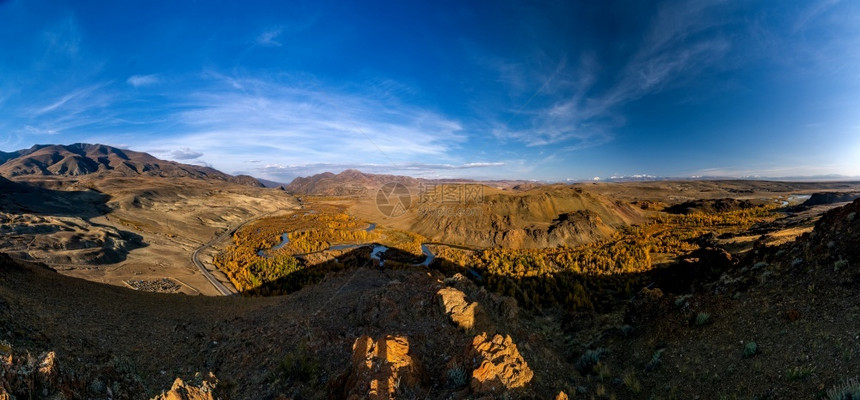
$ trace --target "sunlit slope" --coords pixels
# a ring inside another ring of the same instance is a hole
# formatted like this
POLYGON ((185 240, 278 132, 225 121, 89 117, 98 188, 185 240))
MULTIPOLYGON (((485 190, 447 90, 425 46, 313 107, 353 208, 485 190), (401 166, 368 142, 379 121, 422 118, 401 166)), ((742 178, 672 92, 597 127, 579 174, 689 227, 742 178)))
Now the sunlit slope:
POLYGON ((451 204, 426 202, 415 204, 404 217, 398 218, 397 223, 401 228, 418 233, 435 241, 479 247, 499 246, 509 248, 535 248, 585 244, 610 237, 617 228, 645 221, 641 209, 582 189, 564 185, 554 185, 535 188, 524 192, 502 191, 485 187, 480 201, 451 204))

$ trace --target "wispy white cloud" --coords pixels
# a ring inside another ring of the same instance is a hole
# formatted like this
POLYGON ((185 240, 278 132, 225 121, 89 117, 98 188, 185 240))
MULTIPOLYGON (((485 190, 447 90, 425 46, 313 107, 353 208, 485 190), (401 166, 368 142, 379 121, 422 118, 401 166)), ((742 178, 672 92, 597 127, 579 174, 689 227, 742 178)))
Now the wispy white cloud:
POLYGON ((257 37, 255 41, 258 45, 266 47, 280 47, 283 45, 277 39, 283 32, 283 27, 277 27, 265 31, 259 35, 257 37))
MULTIPOLYGON (((613 130, 626 122, 622 110, 625 105, 656 93, 691 82, 705 70, 721 65, 732 48, 731 41, 720 36, 717 28, 726 22, 711 17, 709 11, 721 1, 702 1, 693 3, 664 5, 654 18, 638 46, 614 76, 599 76, 601 60, 591 53, 583 53, 578 65, 568 66, 563 62, 558 63, 557 70, 561 72, 560 77, 546 76, 543 82, 551 82, 556 92, 551 94, 539 93, 544 99, 540 106, 526 107, 511 123, 497 122, 491 130, 497 139, 518 141, 528 147, 554 146, 555 151, 573 151, 601 145, 613 140, 613 130)), ((513 90, 520 91, 521 81, 511 77, 513 66, 501 69, 504 80, 511 83, 513 90)))
POLYGON ((50 114, 79 114, 86 111, 106 108, 116 100, 116 94, 110 92, 106 89, 112 82, 109 81, 96 83, 68 90, 63 94, 46 104, 39 106, 24 108, 22 112, 29 115, 38 116, 50 114))
POLYGON ((412 176, 433 178, 440 177, 452 178, 462 175, 457 171, 463 171, 479 169, 492 169, 505 166, 506 162, 470 162, 472 163, 450 164, 416 163, 382 164, 368 163, 317 163, 286 165, 278 164, 271 164, 252 169, 259 174, 273 179, 283 181, 289 181, 298 176, 307 176, 324 172, 333 172, 337 173, 349 169, 355 169, 369 173, 402 175, 404 174, 412 176))
POLYGON ((317 23, 317 16, 311 13, 303 15, 300 21, 285 22, 276 26, 270 26, 255 36, 253 40, 254 44, 264 47, 283 47, 283 40, 289 40, 290 36, 309 29, 317 23))
POLYGON ((717 167, 700 169, 690 173, 691 176, 720 177, 755 178, 813 177, 829 175, 836 173, 841 173, 849 176, 858 172, 856 169, 852 170, 841 164, 835 163, 829 163, 825 164, 810 164, 786 167, 773 165, 763 164, 744 167, 717 167))
POLYGON ((810 2, 807 8, 800 12, 792 27, 792 32, 796 33, 800 32, 806 28, 810 22, 823 14, 842 0, 820 0, 816 1, 810 2))
MULTIPOLYGON (((356 94, 347 94, 324 90, 318 87, 300 87, 256 79, 239 79, 243 91, 221 90, 194 93, 191 99, 192 108, 179 114, 180 120, 194 128, 216 134, 220 131, 246 132, 252 137, 290 141, 289 146, 309 142, 319 149, 321 137, 328 139, 334 148, 337 144, 344 150, 380 155, 379 150, 386 152, 389 156, 421 154, 443 154, 453 144, 464 140, 459 123, 427 110, 407 105, 382 103, 375 99, 356 94)), ((238 80, 230 79, 228 83, 232 85, 238 80)), ((332 148, 339 155, 341 149, 332 148)))
POLYGON ((541 85, 514 110, 503 120, 495 120, 490 128, 490 132, 499 140, 520 142, 529 147, 534 147, 566 144, 587 147, 604 143, 608 137, 605 128, 589 122, 590 117, 583 112, 585 94, 594 82, 593 61, 590 57, 583 57, 580 66, 576 69, 577 82, 572 85, 562 76, 573 73, 566 68, 566 60, 559 62, 551 73, 541 78, 541 85), (530 103, 535 99, 543 96, 552 91, 558 91, 558 86, 573 86, 573 93, 555 94, 549 97, 560 99, 543 106, 529 107, 530 103))
POLYGON ((18 105, 15 115, 20 133, 32 135, 37 134, 57 134, 64 133, 81 128, 111 125, 121 122, 116 111, 112 107, 117 99, 117 95, 106 89, 110 82, 104 82, 67 90, 50 101, 33 104, 18 105))
POLYGON ((203 153, 199 152, 193 151, 189 148, 185 147, 187 148, 182 148, 178 150, 172 151, 170 154, 172 158, 179 160, 188 160, 197 159, 203 156, 203 153))
POLYGON ((35 127, 31 125, 25 125, 24 129, 29 133, 33 134, 42 135, 42 134, 53 135, 61 133, 57 131, 52 129, 43 129, 35 127))
POLYGON ((148 75, 133 75, 127 79, 127 83, 135 87, 138 87, 154 85, 160 83, 161 80, 159 76, 155 74, 150 74, 148 75))
POLYGON ((709 12, 719 1, 663 5, 638 50, 631 57, 611 88, 591 103, 588 115, 597 115, 609 113, 628 103, 669 88, 681 86, 697 78, 706 69, 719 66, 732 48, 731 41, 721 36, 715 28, 726 22, 715 18, 711 18, 709 12))
POLYGON ((77 22, 71 15, 67 18, 63 20, 42 34, 46 43, 48 52, 55 55, 76 56, 80 50, 82 38, 81 32, 77 22))
POLYGON ((299 166, 320 163, 362 165, 366 164, 399 165, 425 159, 429 161, 425 166, 436 165, 440 170, 450 168, 458 158, 454 153, 467 138, 460 123, 431 110, 400 103, 390 95, 385 101, 360 93, 298 83, 287 79, 233 76, 206 73, 208 83, 205 88, 188 93, 172 110, 173 135, 148 141, 144 138, 139 139, 141 147, 192 148, 208 161, 217 160, 220 167, 230 171, 260 168, 252 160, 299 166))
POLYGON ((73 90, 50 103, 35 110, 34 112, 36 115, 40 115, 55 111, 56 110, 71 103, 79 102, 80 99, 84 99, 91 95, 95 91, 102 87, 102 85, 93 85, 73 90))

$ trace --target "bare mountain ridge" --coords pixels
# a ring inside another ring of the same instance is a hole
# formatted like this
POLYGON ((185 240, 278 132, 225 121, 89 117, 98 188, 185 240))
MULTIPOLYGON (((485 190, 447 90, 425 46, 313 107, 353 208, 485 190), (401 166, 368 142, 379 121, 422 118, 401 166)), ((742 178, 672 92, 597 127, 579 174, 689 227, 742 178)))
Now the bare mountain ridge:
POLYGON ((257 180, 249 176, 232 176, 211 168, 161 160, 147 153, 121 149, 105 145, 77 143, 69 145, 35 145, 30 148, 8 153, 0 152, 0 174, 7 177, 28 176, 62 176, 103 175, 135 176, 188 177, 200 179, 212 179, 253 186, 262 186, 257 180))
POLYGON ((369 190, 378 188, 387 183, 398 183, 408 186, 417 186, 419 180, 413 177, 378 174, 367 174, 353 169, 349 169, 337 174, 326 172, 307 177, 297 177, 289 184, 283 187, 288 192, 297 194, 312 195, 337 196, 359 195, 366 194, 369 190))
POLYGON ((438 241, 457 243, 480 247, 500 246, 510 248, 534 248, 553 247, 563 244, 585 244, 609 238, 619 227, 646 222, 642 210, 627 203, 614 201, 608 197, 575 187, 564 185, 550 185, 519 192, 485 192, 481 202, 462 205, 468 211, 467 215, 446 212, 434 213, 432 209, 423 216, 420 211, 409 212, 411 224, 408 229, 438 241))
POLYGON ((416 178, 408 176, 366 173, 355 169, 347 169, 337 174, 326 172, 306 177, 298 177, 282 188, 287 192, 305 195, 336 196, 364 195, 376 190, 387 183, 399 183, 410 188, 416 188, 421 184, 466 183, 472 183, 481 184, 492 187, 519 190, 530 189, 540 184, 534 182, 519 180, 496 180, 480 181, 468 179, 436 179, 416 178))

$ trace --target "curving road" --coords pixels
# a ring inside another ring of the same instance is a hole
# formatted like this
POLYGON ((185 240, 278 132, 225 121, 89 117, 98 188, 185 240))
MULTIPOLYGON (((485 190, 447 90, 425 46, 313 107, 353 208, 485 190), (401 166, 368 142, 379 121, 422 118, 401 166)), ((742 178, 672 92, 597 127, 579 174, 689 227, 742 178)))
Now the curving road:
MULTIPOLYGON (((221 294, 226 296, 233 295, 237 292, 229 289, 211 273, 199 259, 200 252, 206 250, 215 244, 230 237, 238 230, 245 225, 257 219, 262 218, 262 216, 258 216, 245 221, 236 227, 226 231, 195 250, 192 254, 191 259, 205 277, 216 289, 221 294)), ((416 266, 428 266, 436 258, 427 245, 444 245, 458 248, 475 250, 464 246, 452 245, 439 242, 427 242, 421 244, 421 249, 426 257, 423 262, 414 264, 416 266)), ((309 254, 331 250, 341 245, 336 245, 323 250, 301 254, 295 254, 292 256, 303 256, 309 254)), ((282 234, 282 243, 275 247, 281 247, 287 243, 288 239, 285 240, 287 233, 282 234)), ((369 232, 376 228, 376 223, 371 223, 368 227, 363 229, 369 232)), ((466 269, 480 279, 481 277, 478 273, 470 268, 466 269)), ((348 245, 358 247, 372 245, 372 243, 348 245)), ((265 258, 265 253, 261 254, 265 258)), ((272 214, 275 212, 266 214, 267 215, 272 214)))
POLYGON ((238 228, 230 230, 228 230, 223 234, 214 238, 207 243, 197 249, 192 253, 191 258, 192 263, 197 266, 203 275, 215 288, 220 294, 226 296, 232 295, 235 293, 229 289, 211 273, 199 259, 200 252, 206 250, 216 243, 233 234, 238 228))
POLYGON ((207 243, 198 248, 192 253, 191 258, 192 263, 200 270, 203 275, 215 288, 221 295, 227 296, 234 295, 238 291, 229 289, 211 273, 199 259, 199 254, 203 251, 211 247, 215 244, 230 237, 238 230, 250 222, 282 211, 278 210, 265 214, 256 216, 243 222, 234 228, 229 229, 220 235, 215 237, 207 243))

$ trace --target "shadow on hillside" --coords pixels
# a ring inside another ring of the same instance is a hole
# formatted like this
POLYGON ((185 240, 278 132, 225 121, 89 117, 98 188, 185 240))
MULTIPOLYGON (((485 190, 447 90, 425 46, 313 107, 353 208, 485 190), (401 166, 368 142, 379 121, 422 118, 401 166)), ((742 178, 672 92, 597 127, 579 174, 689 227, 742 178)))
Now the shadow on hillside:
POLYGON ((86 191, 64 191, 48 189, 22 182, 11 181, 0 177, 0 210, 11 213, 25 213, 46 216, 71 217, 78 217, 88 219, 110 213, 110 208, 106 205, 110 197, 102 193, 90 190, 86 191))
MULTIPOLYGON (((124 261, 130 251, 147 246, 140 234, 95 223, 89 219, 108 214, 111 210, 107 205, 110 196, 93 190, 79 191, 67 191, 44 188, 24 182, 13 181, 0 177, 0 211, 12 214, 30 214, 46 217, 78 217, 94 226, 116 231, 124 243, 98 250, 90 247, 89 243, 78 243, 73 239, 66 250, 84 250, 87 254, 81 256, 91 264, 110 264, 124 261)), ((38 235, 50 235, 60 231, 60 227, 40 225, 36 227, 28 227, 18 228, 24 233, 38 235)))
MULTIPOLYGON (((623 307, 644 287, 658 287, 667 292, 678 294, 689 293, 701 284, 713 281, 734 264, 723 256, 723 252, 713 249, 703 249, 695 252, 679 262, 642 272, 607 275, 593 275, 564 271, 536 276, 518 278, 492 273, 483 268, 465 268, 446 259, 437 256, 429 266, 449 277, 459 272, 477 285, 495 293, 514 298, 520 307, 541 313, 546 309, 559 309, 569 313, 579 313, 606 312, 623 307)), ((305 267, 281 278, 243 292, 247 296, 266 296, 287 294, 300 290, 303 286, 320 282, 327 273, 359 268, 373 268, 382 270, 399 269, 423 269, 428 267, 415 265, 423 261, 420 257, 401 249, 391 248, 386 252, 384 267, 380 269, 378 261, 370 258, 371 246, 365 246, 348 251, 331 260, 310 264, 302 260, 305 267)))

